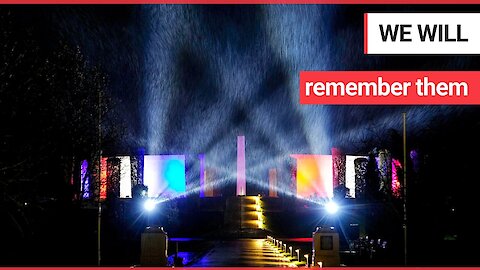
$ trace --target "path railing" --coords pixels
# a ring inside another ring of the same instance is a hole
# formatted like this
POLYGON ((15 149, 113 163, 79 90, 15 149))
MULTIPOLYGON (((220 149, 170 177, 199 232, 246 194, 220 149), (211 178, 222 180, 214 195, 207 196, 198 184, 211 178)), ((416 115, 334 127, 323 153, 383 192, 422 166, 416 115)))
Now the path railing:
POLYGON ((290 262, 290 267, 304 267, 309 268, 311 265, 310 258, 311 260, 311 253, 302 251, 301 249, 297 247, 292 243, 286 242, 276 238, 272 236, 267 236, 266 240, 267 244, 275 248, 276 252, 278 252, 278 256, 283 258, 282 259, 287 262, 290 262))

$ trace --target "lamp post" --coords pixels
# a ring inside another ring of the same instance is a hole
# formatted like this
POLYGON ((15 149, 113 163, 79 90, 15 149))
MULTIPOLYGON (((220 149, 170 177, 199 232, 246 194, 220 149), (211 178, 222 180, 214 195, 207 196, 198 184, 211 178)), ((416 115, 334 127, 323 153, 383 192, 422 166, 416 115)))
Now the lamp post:
POLYGON ((98 114, 98 124, 97 128, 98 136, 98 155, 97 159, 98 165, 97 170, 98 192, 98 197, 97 220, 97 265, 100 266, 101 264, 101 232, 102 210, 102 206, 100 190, 101 184, 101 170, 102 148, 101 150, 102 142, 102 132, 101 123, 102 119, 101 110, 101 105, 102 99, 101 92, 99 89, 98 94, 98 102, 97 106, 98 106, 97 110, 98 114))
POLYGON ((291 257, 293 257, 293 249, 291 245, 289 248, 291 257))
POLYGON ((288 245, 284 244, 283 243, 284 248, 283 249, 285 253, 287 252, 286 247, 288 245))
POLYGON ((406 136, 406 114, 404 111, 403 116, 403 167, 403 210, 404 214, 403 218, 404 240, 404 263, 406 266, 408 262, 407 259, 407 225, 407 174, 407 157, 406 136))
POLYGON ((301 250, 297 249, 295 251, 297 254, 297 260, 300 261, 300 256, 299 251, 301 250))
POLYGON ((309 265, 309 254, 305 254, 304 256, 306 259, 306 266, 308 269, 309 265))
POLYGON ((279 247, 281 250, 282 245, 282 241, 279 241, 278 249, 279 247))

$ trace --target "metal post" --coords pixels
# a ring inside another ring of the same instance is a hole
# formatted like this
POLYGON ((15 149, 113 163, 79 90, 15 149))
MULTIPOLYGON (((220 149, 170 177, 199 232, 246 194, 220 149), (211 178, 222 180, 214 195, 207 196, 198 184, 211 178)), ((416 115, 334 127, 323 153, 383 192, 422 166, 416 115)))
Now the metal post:
POLYGON ((102 142, 101 137, 102 136, 101 131, 101 91, 99 88, 98 93, 98 166, 97 170, 98 186, 98 206, 97 229, 97 263, 99 267, 101 264, 101 219, 102 215, 101 194, 101 161, 102 157, 101 142, 102 142))
POLYGON ((403 209, 404 215, 403 219, 404 239, 404 264, 407 265, 407 157, 406 136, 406 114, 404 111, 403 116, 403 169, 403 209))
POLYGON ((98 216, 97 225, 98 223, 97 232, 97 263, 99 267, 101 264, 101 222, 102 208, 101 203, 99 198, 98 207, 98 216))

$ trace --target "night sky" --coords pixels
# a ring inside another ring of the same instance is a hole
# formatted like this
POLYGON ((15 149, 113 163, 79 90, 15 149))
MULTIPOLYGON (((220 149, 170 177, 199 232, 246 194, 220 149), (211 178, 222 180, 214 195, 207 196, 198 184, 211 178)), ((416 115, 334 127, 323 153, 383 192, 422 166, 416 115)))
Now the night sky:
MULTIPOLYGON (((207 163, 234 171, 236 135, 247 135, 247 162, 267 167, 289 159, 289 155, 295 153, 329 154, 332 147, 338 147, 346 153, 365 153, 372 145, 369 141, 383 139, 388 140, 388 134, 401 134, 401 112, 408 112, 408 131, 412 148, 416 147, 415 138, 425 138, 424 132, 447 130, 458 119, 474 123, 479 110, 474 106, 315 106, 299 105, 299 70, 478 70, 478 57, 468 56, 447 57, 433 56, 418 57, 406 56, 363 56, 363 11, 405 11, 432 10, 432 7, 408 7, 309 5, 226 6, 202 5, 144 5, 140 6, 40 6, 10 7, 22 26, 30 28, 47 51, 61 40, 78 47, 92 65, 99 66, 107 74, 110 92, 116 103, 113 116, 125 122, 125 135, 118 139, 118 146, 113 152, 125 152, 143 146, 148 154, 207 154, 207 163)), ((440 11, 446 7, 435 7, 440 11)))

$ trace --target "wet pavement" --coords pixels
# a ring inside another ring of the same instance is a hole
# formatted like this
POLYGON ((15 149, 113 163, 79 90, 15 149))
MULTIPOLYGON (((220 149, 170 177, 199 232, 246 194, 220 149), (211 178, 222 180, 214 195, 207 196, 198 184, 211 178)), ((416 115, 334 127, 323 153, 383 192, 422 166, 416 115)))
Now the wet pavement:
POLYGON ((282 267, 287 266, 291 263, 284 256, 280 254, 276 248, 271 245, 264 239, 243 239, 239 240, 218 242, 208 253, 190 266, 205 267, 234 267, 238 266, 245 267, 282 267))

